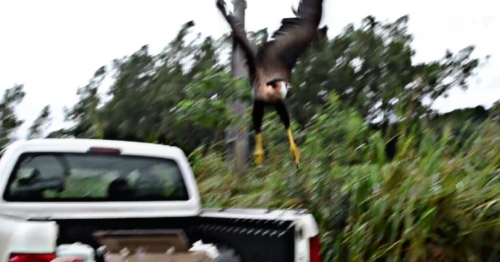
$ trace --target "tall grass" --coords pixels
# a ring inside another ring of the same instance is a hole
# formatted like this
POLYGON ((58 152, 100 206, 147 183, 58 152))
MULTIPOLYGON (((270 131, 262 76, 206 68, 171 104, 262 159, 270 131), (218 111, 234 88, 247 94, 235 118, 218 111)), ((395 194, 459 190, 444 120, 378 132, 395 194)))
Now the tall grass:
MULTIPOLYGON (((499 126, 490 123, 475 127, 477 131, 457 147, 459 139, 447 127, 438 138, 433 130, 421 130, 418 134, 414 132, 402 132, 398 145, 398 154, 392 162, 386 161, 384 153, 384 141, 379 133, 371 132, 360 116, 353 112, 337 110, 337 100, 333 96, 329 107, 317 115, 306 132, 308 137, 298 142, 302 156, 301 167, 298 171, 293 164, 284 132, 276 116, 267 117, 263 137, 266 147, 266 165, 261 168, 251 168, 246 174, 234 174, 224 162, 222 156, 214 152, 202 157, 196 154, 191 157, 205 206, 277 208, 306 208, 313 214, 319 224, 322 237, 324 261, 497 261, 500 257, 500 209, 498 202, 499 188, 500 140, 499 126)), ((409 129, 403 125, 402 130, 409 129)))

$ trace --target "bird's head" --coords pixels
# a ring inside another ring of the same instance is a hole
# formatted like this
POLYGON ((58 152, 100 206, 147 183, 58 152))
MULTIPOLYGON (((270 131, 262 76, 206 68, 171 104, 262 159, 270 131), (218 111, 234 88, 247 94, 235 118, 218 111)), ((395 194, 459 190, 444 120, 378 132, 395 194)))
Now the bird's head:
POLYGON ((285 79, 275 79, 266 83, 267 86, 269 91, 276 97, 280 97, 281 99, 285 99, 287 94, 288 90, 290 87, 285 79))

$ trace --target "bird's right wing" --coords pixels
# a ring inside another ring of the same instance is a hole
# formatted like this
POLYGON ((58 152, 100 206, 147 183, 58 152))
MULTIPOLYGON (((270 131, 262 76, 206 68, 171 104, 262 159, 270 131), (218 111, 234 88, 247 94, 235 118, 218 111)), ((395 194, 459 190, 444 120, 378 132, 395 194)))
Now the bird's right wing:
POLYGON ((225 5, 224 0, 217 0, 217 7, 220 11, 230 26, 232 31, 233 38, 236 42, 242 49, 245 56, 248 67, 249 72, 251 76, 255 76, 255 59, 257 51, 255 46, 250 42, 248 38, 245 30, 244 30, 242 21, 236 17, 231 13, 227 13, 225 5))
POLYGON ((273 40, 267 42, 262 50, 262 56, 266 64, 276 63, 276 61, 280 61, 280 65, 291 71, 295 65, 298 59, 314 41, 317 37, 318 26, 322 18, 323 8, 323 0, 301 0, 297 10, 292 9, 296 17, 283 19, 280 27, 272 36, 273 40))

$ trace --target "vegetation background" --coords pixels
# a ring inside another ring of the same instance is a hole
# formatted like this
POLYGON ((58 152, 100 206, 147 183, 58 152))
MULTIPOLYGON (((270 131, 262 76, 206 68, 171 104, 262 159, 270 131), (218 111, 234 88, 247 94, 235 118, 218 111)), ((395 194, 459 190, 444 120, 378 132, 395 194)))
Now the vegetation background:
MULTIPOLYGON (((258 170, 252 166, 244 173, 236 173, 224 161, 224 132, 227 125, 241 121, 251 129, 250 117, 235 117, 226 106, 227 99, 250 99, 250 88, 246 81, 232 79, 229 73, 230 38, 226 35, 220 39, 194 37, 194 41, 186 41, 194 26, 193 22, 186 23, 160 54, 150 54, 147 45, 129 56, 114 60, 111 65, 98 68, 85 86, 78 88, 79 102, 65 112, 66 120, 75 124, 71 128, 58 130, 45 135, 51 120, 51 106, 45 107, 29 130, 28 139, 43 137, 71 137, 126 140, 177 145, 189 154, 198 182, 205 207, 305 208, 314 214, 320 226, 324 261, 496 261, 500 260, 499 197, 500 134, 499 130, 500 102, 487 110, 481 106, 439 114, 430 108, 434 100, 446 95, 451 88, 467 88, 467 82, 488 59, 473 57, 474 46, 468 46, 456 53, 447 52, 433 61, 417 64, 411 60, 416 52, 410 47, 412 35, 407 32, 408 16, 403 16, 395 21, 385 22, 367 16, 358 28, 348 24, 341 34, 332 39, 321 38, 294 69, 293 85, 288 102, 293 119, 293 127, 302 156, 302 168, 296 171, 290 156, 286 135, 275 114, 268 114, 263 127, 266 150, 266 165, 258 170), (104 78, 111 73, 115 80, 105 97, 98 93, 104 78)), ((5 147, 12 139, 12 133, 24 122, 15 115, 15 107, 22 101, 25 94, 21 84, 6 90, 0 103, 0 145, 5 147)), ((268 38, 267 29, 251 33, 253 41, 259 42, 268 38)))

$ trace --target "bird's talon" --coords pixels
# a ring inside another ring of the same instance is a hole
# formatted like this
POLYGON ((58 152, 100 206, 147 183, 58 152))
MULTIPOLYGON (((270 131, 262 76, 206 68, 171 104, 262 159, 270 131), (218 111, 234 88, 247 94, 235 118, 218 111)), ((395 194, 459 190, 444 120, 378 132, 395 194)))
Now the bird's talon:
POLYGON ((298 148, 295 144, 291 144, 290 146, 290 150, 293 158, 295 162, 297 165, 298 166, 300 162, 300 152, 298 148))
POLYGON ((255 162, 257 166, 261 166, 263 162, 264 158, 264 154, 263 150, 257 150, 254 152, 255 162))

